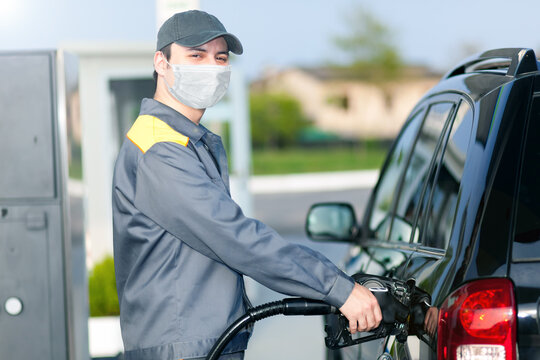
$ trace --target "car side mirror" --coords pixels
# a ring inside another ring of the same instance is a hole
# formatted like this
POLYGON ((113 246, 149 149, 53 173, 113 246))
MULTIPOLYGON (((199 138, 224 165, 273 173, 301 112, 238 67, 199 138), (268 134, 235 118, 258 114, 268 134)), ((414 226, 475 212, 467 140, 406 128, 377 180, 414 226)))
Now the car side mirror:
POLYGON ((352 242, 358 234, 359 227, 357 225, 355 212, 353 206, 347 203, 319 203, 313 205, 309 210, 307 215, 305 228, 308 237, 313 240, 318 241, 337 241, 352 242))

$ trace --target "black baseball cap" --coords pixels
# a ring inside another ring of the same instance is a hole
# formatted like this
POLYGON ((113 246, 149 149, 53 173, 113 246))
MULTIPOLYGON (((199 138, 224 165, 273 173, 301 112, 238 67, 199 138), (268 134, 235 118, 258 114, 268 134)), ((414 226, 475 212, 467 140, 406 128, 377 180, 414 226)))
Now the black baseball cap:
POLYGON ((214 39, 223 36, 227 43, 229 51, 239 55, 243 53, 243 48, 241 43, 237 37, 227 32, 222 23, 214 16, 203 11, 197 10, 189 10, 174 15, 164 22, 158 32, 157 39, 157 51, 161 50, 168 45, 174 42, 185 47, 196 47, 214 39))

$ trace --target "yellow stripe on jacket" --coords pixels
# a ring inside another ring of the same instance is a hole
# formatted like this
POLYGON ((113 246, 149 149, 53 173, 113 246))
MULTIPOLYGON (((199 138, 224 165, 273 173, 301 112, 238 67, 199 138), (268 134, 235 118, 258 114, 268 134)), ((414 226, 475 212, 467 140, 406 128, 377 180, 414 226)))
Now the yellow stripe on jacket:
POLYGON ((126 136, 133 143, 144 153, 155 144, 161 142, 172 142, 177 143, 183 146, 187 146, 189 138, 176 131, 164 122, 156 117, 148 115, 142 115, 138 117, 126 136))

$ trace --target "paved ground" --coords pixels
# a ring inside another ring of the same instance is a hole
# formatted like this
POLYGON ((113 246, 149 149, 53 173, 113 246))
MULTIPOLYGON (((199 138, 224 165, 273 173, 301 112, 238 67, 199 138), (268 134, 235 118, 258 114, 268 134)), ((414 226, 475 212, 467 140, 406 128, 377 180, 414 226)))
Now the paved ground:
POLYGON ((350 203, 354 206, 358 219, 362 216, 365 204, 368 200, 369 190, 365 189, 349 189, 351 190, 333 191, 326 191, 303 193, 292 193, 256 194, 253 199, 254 205, 254 217, 261 220, 275 229, 281 234, 285 235, 294 234, 304 234, 305 219, 310 206, 317 202, 346 202, 350 203))

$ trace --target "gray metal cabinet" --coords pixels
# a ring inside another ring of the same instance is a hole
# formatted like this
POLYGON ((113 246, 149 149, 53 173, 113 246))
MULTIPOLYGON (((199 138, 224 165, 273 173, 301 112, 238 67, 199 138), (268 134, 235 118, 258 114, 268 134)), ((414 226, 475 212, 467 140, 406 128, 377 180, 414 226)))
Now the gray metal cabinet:
MULTIPOLYGON (((55 51, 0 53, 0 359, 31 359, 56 360, 84 358, 87 353, 87 341, 81 340, 87 332, 85 318, 74 311, 84 311, 86 305, 73 303, 74 292, 73 279, 73 265, 84 268, 84 264, 72 264, 73 252, 71 238, 67 184, 66 92, 63 55, 55 51), (76 344, 83 349, 75 351, 76 344)), ((75 294, 75 298, 80 299, 80 294, 75 294)))

